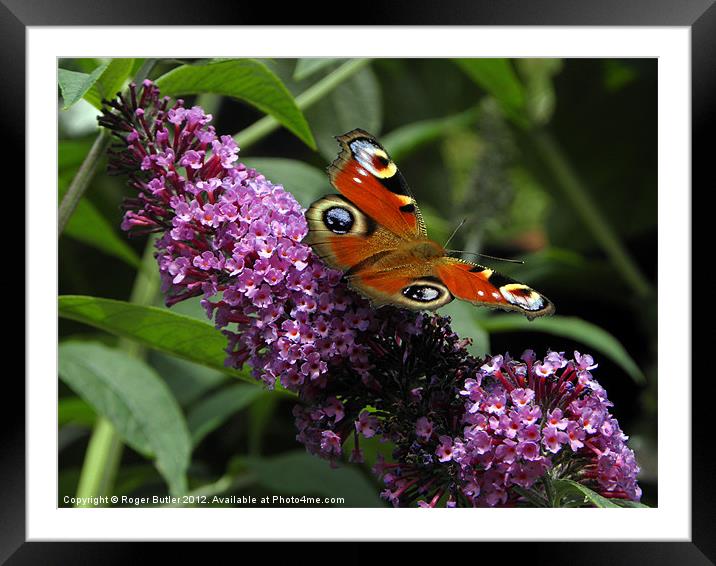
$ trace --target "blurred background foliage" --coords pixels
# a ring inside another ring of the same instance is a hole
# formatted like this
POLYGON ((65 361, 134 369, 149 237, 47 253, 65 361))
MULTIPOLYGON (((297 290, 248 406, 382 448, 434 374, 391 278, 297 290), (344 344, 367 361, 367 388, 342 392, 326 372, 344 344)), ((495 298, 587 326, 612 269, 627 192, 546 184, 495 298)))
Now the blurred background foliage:
POLYGON ((307 455, 295 440, 291 394, 263 391, 247 374, 223 371, 220 358, 221 336, 208 325, 196 300, 180 304, 170 310, 193 318, 179 321, 163 307, 147 242, 127 239, 119 228, 126 179, 104 175, 104 141, 95 123, 101 99, 123 88, 133 76, 156 78, 165 94, 179 95, 213 114, 217 132, 234 134, 241 148, 240 159, 291 191, 304 206, 332 189, 323 170, 338 152, 334 136, 358 127, 378 135, 410 183, 434 239, 442 243, 464 218, 465 223, 449 247, 524 260, 524 265, 480 260, 546 293, 557 304, 557 316, 535 321, 454 301, 440 312, 451 315, 457 332, 473 339, 474 353, 520 353, 525 349, 591 352, 600 364, 595 374, 615 404, 614 412, 640 461, 645 504, 657 505, 656 400, 657 313, 656 308, 657 214, 657 68, 655 59, 526 59, 388 59, 364 60, 305 59, 193 61, 184 60, 70 59, 59 61, 58 87, 60 218, 68 221, 59 240, 59 295, 82 295, 134 303, 134 308, 99 321, 95 301, 60 297, 59 506, 66 496, 114 494, 294 495, 344 497, 346 506, 380 506, 379 487, 369 469, 379 451, 389 456, 391 446, 366 443, 367 463, 331 469, 327 463, 307 455), (207 347, 199 353, 190 347, 197 335, 207 347), (165 324, 174 338, 150 330, 165 324), (67 205, 66 192, 79 198, 76 208, 67 205), (143 332, 137 321, 154 321, 143 332), (168 312, 146 311, 149 304, 168 312))

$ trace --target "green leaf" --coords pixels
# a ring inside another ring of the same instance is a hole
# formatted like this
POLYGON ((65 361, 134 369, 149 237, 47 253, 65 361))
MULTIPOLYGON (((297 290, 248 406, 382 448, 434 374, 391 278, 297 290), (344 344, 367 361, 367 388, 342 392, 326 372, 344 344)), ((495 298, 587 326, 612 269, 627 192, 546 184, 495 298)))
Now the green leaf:
POLYGON ((539 508, 549 507, 547 500, 542 496, 534 489, 526 489, 521 487, 517 485, 512 485, 511 489, 520 495, 532 504, 532 506, 539 508))
POLYGON ((292 78, 296 81, 300 81, 310 77, 316 73, 329 67, 334 64, 337 60, 336 58, 302 58, 297 61, 292 78))
POLYGON ((510 60, 499 58, 472 58, 468 59, 455 59, 456 64, 480 87, 497 100, 505 114, 521 125, 526 125, 525 105, 526 99, 523 86, 516 74, 510 60))
POLYGON ((107 67, 109 63, 103 63, 96 68, 93 72, 89 74, 58 68, 58 82, 64 103, 63 110, 66 110, 82 99, 87 92, 94 84, 107 67))
POLYGON ((173 96, 188 94, 213 93, 237 98, 243 100, 270 115, 292 132, 311 148, 315 150, 316 144, 306 119, 288 90, 276 75, 263 63, 251 59, 218 60, 198 65, 181 65, 155 80, 163 94, 173 96))
POLYGON ((213 368, 253 383, 256 381, 247 372, 232 370, 224 366, 226 339, 221 332, 208 323, 161 308, 138 305, 122 301, 86 296, 67 296, 59 296, 59 316, 80 322, 119 336, 133 340, 147 347, 177 356, 183 359, 213 368))
POLYGON ((307 207, 318 198, 331 190, 327 174, 319 169, 300 161, 281 158, 250 158, 241 160, 249 167, 254 168, 275 184, 280 184, 298 200, 302 206, 307 207))
POLYGON ((99 413, 109 420, 128 445, 144 455, 154 457, 158 469, 166 481, 172 494, 179 495, 187 491, 186 471, 189 463, 191 447, 190 439, 184 418, 173 396, 158 375, 143 361, 98 343, 66 342, 59 346, 59 373, 62 380, 99 413))
POLYGON ((449 316, 451 319, 451 328, 462 338, 472 338, 472 343, 467 348, 470 353, 477 357, 483 357, 490 352, 490 338, 488 333, 482 324, 483 319, 479 318, 478 311, 475 306, 463 301, 455 300, 440 309, 439 313, 443 316, 449 316))
POLYGON ((231 416, 249 405, 258 398, 268 393, 258 385, 235 384, 211 395, 194 406, 188 415, 187 421, 193 445, 197 446, 205 436, 223 424, 231 416))
POLYGON ((187 300, 182 301, 171 307, 171 312, 184 315, 198 320, 204 323, 208 321, 205 308, 201 305, 202 297, 199 296, 186 299, 187 300))
POLYGON ((140 267, 141 261, 137 253, 122 239, 116 234, 114 228, 87 199, 83 198, 77 205, 65 228, 63 234, 119 259, 136 268, 140 267))
POLYGON ((417 121, 395 129, 381 138, 381 142, 388 151, 392 159, 398 162, 403 158, 424 146, 441 138, 453 130, 473 124, 479 116, 479 107, 473 107, 463 112, 442 118, 417 121))
POLYGON ((328 462, 304 452, 291 452, 271 458, 242 458, 241 462, 255 475, 260 484, 276 495, 289 494, 312 496, 316 495, 326 497, 344 497, 345 503, 336 505, 347 507, 384 507, 385 505, 378 495, 375 487, 354 467, 342 466, 332 470, 328 462))
MULTIPOLYGON (((74 59, 71 59, 67 62, 75 64, 73 65, 71 64, 67 66, 73 67, 80 71, 88 74, 97 68, 97 66, 105 62, 98 58, 78 58, 74 59)), ((64 65, 66 60, 60 60, 60 64, 64 65)))
POLYGON ((82 426, 91 427, 95 423, 96 413, 89 404, 81 398, 75 397, 65 397, 58 400, 58 423, 59 427, 69 424, 84 425, 82 426))
POLYGON ((188 406, 200 398, 209 391, 216 388, 229 379, 226 373, 198 364, 156 351, 152 351, 149 356, 149 362, 161 376, 181 406, 188 406))
POLYGON ((85 93, 84 98, 96 108, 101 109, 102 106, 101 99, 112 99, 124 86, 134 67, 134 58, 113 58, 88 91, 85 93))
POLYGON ((561 59, 549 58, 529 58, 516 60, 516 65, 524 81, 526 97, 526 110, 532 122, 541 125, 546 124, 550 120, 555 108, 556 100, 553 82, 553 77, 562 70, 563 63, 561 59))
POLYGON ((603 508, 618 508, 619 506, 609 499, 604 497, 583 485, 572 480, 563 479, 552 480, 552 484, 555 490, 556 494, 555 498, 559 507, 565 497, 581 498, 584 503, 590 503, 596 507, 603 508))
POLYGON ((144 64, 146 60, 145 58, 134 58, 133 61, 132 68, 130 69, 129 76, 131 77, 135 77, 141 68, 144 64))
MULTIPOLYGON (((86 197, 80 200, 65 227, 63 234, 121 260, 133 267, 138 268, 141 262, 139 256, 128 244, 125 239, 117 234, 115 226, 108 221, 86 197)), ((77 156, 77 152, 80 146, 70 146, 63 151, 63 146, 61 142, 60 150, 62 169, 58 176, 58 202, 61 202, 76 171, 72 165, 77 156)))
POLYGON ((279 400, 278 396, 274 395, 265 395, 256 400, 250 407, 248 416, 249 420, 248 443, 248 455, 257 456, 261 454, 263 441, 267 427, 273 420, 272 418, 279 400))
POLYGON ((59 141, 58 152, 58 173, 64 173, 71 172, 73 176, 75 172, 83 162, 93 143, 94 139, 90 138, 84 138, 82 139, 64 139, 59 141))
POLYGON ((120 496, 129 494, 141 488, 145 490, 156 485, 156 489, 151 491, 155 493, 161 487, 162 479, 154 466, 143 464, 137 464, 135 465, 123 465, 118 471, 113 490, 113 494, 120 496))
POLYGON ((382 124, 382 100, 379 82, 371 68, 365 67, 347 80, 338 85, 331 93, 318 104, 306 111, 306 116, 314 131, 319 150, 324 157, 330 161, 334 159, 338 150, 338 145, 334 137, 356 128, 361 128, 375 135, 379 135, 382 124))
POLYGON ((572 339, 598 351, 605 355, 618 365, 637 382, 641 384, 647 383, 644 374, 618 340, 604 329, 577 317, 571 317, 555 316, 539 318, 531 321, 518 314, 508 314, 504 315, 496 315, 482 320, 482 325, 489 333, 522 331, 541 332, 572 339))

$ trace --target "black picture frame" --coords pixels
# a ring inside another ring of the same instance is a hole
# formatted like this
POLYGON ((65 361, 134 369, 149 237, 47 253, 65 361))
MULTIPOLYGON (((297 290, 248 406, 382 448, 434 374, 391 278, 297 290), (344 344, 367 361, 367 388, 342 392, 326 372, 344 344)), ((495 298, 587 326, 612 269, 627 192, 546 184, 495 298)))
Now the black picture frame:
MULTIPOLYGON (((312 3, 308 12, 303 3, 281 3, 280 11, 264 3, 211 1, 195 4, 185 0, 123 1, 91 0, 0 0, 0 56, 3 74, 3 102, 0 118, 2 136, 16 147, 25 146, 25 34, 27 26, 94 25, 248 25, 315 24, 305 14, 324 14, 329 25, 518 25, 593 26, 685 26, 691 29, 692 85, 692 186, 716 187, 710 139, 716 129, 716 23, 716 0, 507 0, 440 2, 425 0, 401 1, 372 6, 367 10, 353 12, 350 20, 341 21, 341 13, 349 15, 350 5, 338 11, 336 3, 312 3)), ((519 543, 520 555, 555 564, 708 564, 716 562, 714 468, 708 436, 712 428, 708 421, 711 410, 692 410, 692 542, 578 543, 519 543)), ((150 545, 137 543, 25 543, 25 435, 24 384, 18 380, 4 380, 10 395, 4 406, 16 408, 14 414, 6 411, 0 446, 0 562, 11 564, 67 564, 124 562, 138 550, 146 556, 150 545)), ((163 545, 161 550, 152 547, 165 563, 185 552, 182 545, 163 545)), ((489 544, 489 553, 517 553, 515 543, 489 544)), ((362 550, 344 555, 365 563, 373 554, 373 550, 362 550)), ((692 391, 712 387, 696 375, 692 379, 692 391)), ((675 415, 676 426, 687 426, 684 418, 675 415)), ((14 166, 15 175, 23 175, 24 167, 14 166)), ((691 273, 679 275, 690 284, 691 273)), ((485 559, 482 549, 474 558, 485 559)), ((679 352, 672 353, 678 364, 679 352)), ((38 157, 26 155, 26 160, 38 157)))

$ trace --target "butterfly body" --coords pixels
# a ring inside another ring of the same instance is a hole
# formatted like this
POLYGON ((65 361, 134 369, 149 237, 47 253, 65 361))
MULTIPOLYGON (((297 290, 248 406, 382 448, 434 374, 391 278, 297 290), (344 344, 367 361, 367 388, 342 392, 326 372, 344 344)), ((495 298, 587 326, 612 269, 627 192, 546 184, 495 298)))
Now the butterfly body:
POLYGON ((374 137, 362 130, 354 130, 337 138, 341 146, 341 153, 328 169, 331 181, 341 194, 326 196, 313 203, 306 214, 309 225, 309 232, 306 241, 329 266, 343 271, 350 286, 370 299, 377 306, 389 304, 417 310, 434 310, 446 304, 456 297, 476 304, 521 312, 530 318, 552 313, 555 307, 547 298, 523 284, 501 275, 486 267, 449 256, 443 246, 428 238, 424 221, 405 179, 387 153, 374 137))

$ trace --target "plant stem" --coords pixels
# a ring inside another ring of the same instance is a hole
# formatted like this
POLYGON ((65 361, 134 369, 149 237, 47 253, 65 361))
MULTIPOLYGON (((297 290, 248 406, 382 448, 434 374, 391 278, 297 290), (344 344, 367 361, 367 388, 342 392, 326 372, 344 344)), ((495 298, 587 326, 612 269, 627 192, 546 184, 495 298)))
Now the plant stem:
POLYGON ((93 177, 100 159, 105 153, 110 141, 110 134, 102 127, 88 153, 71 183, 59 206, 58 213, 58 237, 61 235, 68 221, 89 185, 93 177))
POLYGON ((604 250, 614 265, 639 297, 647 296, 653 292, 652 287, 601 212, 585 186, 572 167, 562 149, 552 135, 544 130, 536 130, 530 133, 533 144, 550 170, 561 190, 585 225, 592 233, 599 244, 604 250))
MULTIPOLYGON (((114 482, 118 465, 122 450, 122 444, 111 423, 103 417, 99 417, 94 427, 87 449, 77 490, 77 499, 99 497, 109 495, 114 482)), ((77 503, 75 507, 94 507, 98 506, 91 503, 77 503)))
MULTIPOLYGON (((299 95, 295 99, 297 105, 301 110, 305 110, 327 95, 343 82, 352 76, 369 63, 371 59, 351 59, 299 95)), ((252 145, 278 128, 281 124, 271 116, 265 116, 250 126, 234 135, 234 139, 240 144, 241 149, 245 149, 252 145)))
MULTIPOLYGON (((78 485, 77 498, 88 498, 112 495, 113 488, 123 449, 123 443, 112 425, 107 419, 100 417, 95 424, 85 456, 78 485)), ((150 237, 147 242, 142 259, 140 270, 137 272, 130 297, 132 303, 143 305, 152 305, 159 289, 159 279, 154 256, 154 237, 150 237)), ((146 350, 138 343, 125 339, 119 339, 118 347, 132 356, 143 358, 146 350)), ((91 504, 78 506, 96 506, 91 504)))
MULTIPOLYGON (((91 148, 69 186, 60 204, 58 211, 58 237, 61 235, 68 221, 88 187, 93 177, 99 162, 108 147, 111 135, 102 127, 91 148)), ((141 82, 146 78, 157 61, 154 59, 147 59, 134 77, 135 82, 141 82)))
POLYGON ((279 400, 278 396, 271 394, 269 395, 264 395, 252 403, 249 408, 249 418, 250 428, 248 432, 248 455, 257 457, 261 455, 262 443, 266 427, 271 418, 279 400))
POLYGON ((545 490, 545 496, 548 503, 548 507, 558 507, 558 503, 556 500, 554 489, 551 480, 547 474, 546 474, 541 478, 541 482, 545 490))

